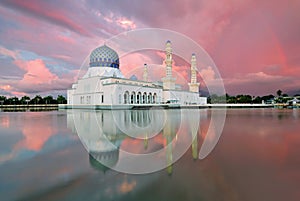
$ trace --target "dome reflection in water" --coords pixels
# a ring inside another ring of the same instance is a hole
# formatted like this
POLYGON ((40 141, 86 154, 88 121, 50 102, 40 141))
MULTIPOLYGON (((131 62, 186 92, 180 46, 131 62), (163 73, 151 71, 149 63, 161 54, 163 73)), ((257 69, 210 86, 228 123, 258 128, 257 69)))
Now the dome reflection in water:
POLYGON ((92 166, 100 170, 105 171, 111 169, 122 172, 137 174, 153 172, 166 168, 170 175, 172 172, 172 164, 175 162, 192 146, 192 155, 195 160, 198 156, 198 132, 200 124, 200 116, 207 113, 205 109, 200 114, 199 110, 192 110, 188 109, 182 110, 173 110, 151 109, 149 110, 100 110, 96 111, 84 110, 74 110, 68 113, 68 127, 78 134, 81 141, 90 155, 89 159, 92 166))

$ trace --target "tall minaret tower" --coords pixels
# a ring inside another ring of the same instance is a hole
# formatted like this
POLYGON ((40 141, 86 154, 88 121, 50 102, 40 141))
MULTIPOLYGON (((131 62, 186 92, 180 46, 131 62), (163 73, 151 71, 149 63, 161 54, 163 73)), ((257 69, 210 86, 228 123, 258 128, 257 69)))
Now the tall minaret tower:
POLYGON ((196 57, 194 53, 192 54, 191 63, 191 82, 189 84, 189 91, 194 92, 200 93, 199 92, 199 87, 200 83, 197 83, 197 70, 196 57))
POLYGON ((172 57, 172 51, 171 42, 168 40, 166 43, 166 57, 165 61, 166 67, 166 77, 172 77, 172 62, 173 64, 172 57))
POLYGON ((171 89, 175 89, 175 80, 177 80, 173 77, 172 76, 172 61, 173 63, 172 56, 172 51, 171 42, 168 40, 166 43, 166 57, 165 61, 166 67, 166 77, 162 78, 163 84, 163 89, 167 89, 167 90, 171 89))
POLYGON ((148 69, 147 64, 144 64, 144 68, 143 77, 143 81, 148 82, 148 69))

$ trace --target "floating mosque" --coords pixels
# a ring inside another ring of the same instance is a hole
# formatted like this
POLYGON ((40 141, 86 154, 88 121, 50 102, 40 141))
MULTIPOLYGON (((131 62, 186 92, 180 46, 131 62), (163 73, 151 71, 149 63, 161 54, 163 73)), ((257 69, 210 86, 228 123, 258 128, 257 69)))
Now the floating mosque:
POLYGON ((190 72, 191 76, 189 84, 189 90, 182 90, 182 87, 176 83, 176 77, 173 76, 172 71, 172 65, 173 61, 172 56, 172 45, 170 41, 166 41, 165 54, 166 54, 165 65, 165 77, 162 78, 160 82, 150 82, 148 78, 148 72, 149 70, 147 64, 144 65, 142 80, 138 80, 136 76, 133 76, 129 79, 125 78, 120 69, 120 62, 119 57, 116 51, 106 45, 100 46, 92 51, 89 58, 89 67, 85 75, 72 85, 72 88, 67 91, 67 104, 61 107, 70 108, 110 109, 113 105, 116 108, 128 108, 154 106, 168 106, 203 105, 207 104, 207 97, 201 97, 199 93, 199 84, 197 81, 197 71, 196 54, 191 54, 191 63, 190 72))

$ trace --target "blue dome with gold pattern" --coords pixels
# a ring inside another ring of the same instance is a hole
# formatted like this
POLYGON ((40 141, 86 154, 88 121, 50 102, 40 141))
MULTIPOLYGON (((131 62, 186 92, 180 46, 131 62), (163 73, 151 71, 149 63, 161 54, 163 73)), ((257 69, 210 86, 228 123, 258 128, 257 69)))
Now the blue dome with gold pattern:
POLYGON ((118 54, 114 50, 109 47, 105 45, 102 46, 95 49, 94 49, 90 55, 90 61, 89 66, 92 67, 106 67, 119 68, 119 58, 118 54))

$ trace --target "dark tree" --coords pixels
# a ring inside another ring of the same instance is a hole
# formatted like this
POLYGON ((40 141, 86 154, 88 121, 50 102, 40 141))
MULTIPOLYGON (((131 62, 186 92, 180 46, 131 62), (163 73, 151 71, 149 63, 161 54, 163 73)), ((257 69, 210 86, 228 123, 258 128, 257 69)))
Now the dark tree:
POLYGON ((262 103, 262 98, 259 96, 258 96, 253 99, 253 103, 259 104, 262 103))
POLYGON ((226 103, 237 103, 237 98, 235 96, 231 96, 227 94, 226 95, 226 103))
POLYGON ((20 102, 20 104, 28 104, 30 100, 30 97, 26 96, 22 96, 24 97, 21 97, 20 102))
POLYGON ((66 104, 67 102, 66 98, 64 96, 60 95, 58 95, 57 99, 56 99, 59 105, 60 104, 66 104))
POLYGON ((33 99, 31 99, 29 103, 32 104, 43 104, 43 99, 40 95, 36 95, 33 99))
POLYGON ((46 104, 53 104, 57 103, 57 100, 54 99, 53 96, 49 95, 50 96, 47 96, 43 98, 43 102, 46 104))
POLYGON ((282 95, 282 91, 281 90, 277 90, 277 92, 276 92, 278 96, 281 96, 282 95))
POLYGON ((2 105, 6 102, 7 98, 4 96, 0 96, 0 105, 2 105))
POLYGON ((264 102, 269 101, 274 99, 274 95, 270 94, 271 95, 264 96, 263 95, 262 100, 266 101, 264 102))
POLYGON ((10 97, 12 98, 8 98, 5 103, 5 104, 14 105, 20 104, 20 102, 18 98, 16 97, 10 97))
POLYGON ((241 103, 252 103, 252 96, 248 95, 240 95, 238 99, 238 102, 241 103))
POLYGON ((226 95, 221 96, 215 95, 217 94, 212 94, 210 97, 210 102, 213 103, 226 103, 226 95))

